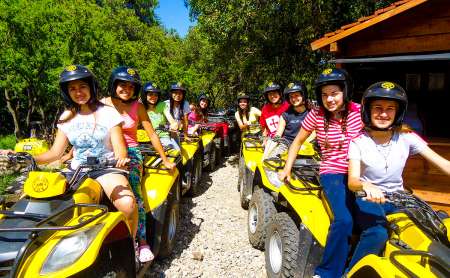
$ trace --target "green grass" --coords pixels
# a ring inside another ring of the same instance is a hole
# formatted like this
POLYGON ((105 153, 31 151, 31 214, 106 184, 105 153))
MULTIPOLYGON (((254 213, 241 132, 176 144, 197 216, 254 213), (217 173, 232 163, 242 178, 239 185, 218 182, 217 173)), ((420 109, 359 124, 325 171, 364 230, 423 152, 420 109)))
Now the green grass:
POLYGON ((14 135, 8 135, 4 136, 0 136, 0 149, 14 149, 15 143, 16 145, 16 140, 14 135))
POLYGON ((5 188, 19 175, 17 174, 13 174, 11 175, 1 175, 0 178, 0 195, 3 195, 4 193, 5 188))
MULTIPOLYGON (((14 135, 8 135, 4 136, 0 136, 0 149, 14 149, 15 143, 16 145, 16 140, 14 135)), ((11 175, 0 175, 0 195, 4 193, 4 189, 19 175, 17 174, 13 174, 11 175)))

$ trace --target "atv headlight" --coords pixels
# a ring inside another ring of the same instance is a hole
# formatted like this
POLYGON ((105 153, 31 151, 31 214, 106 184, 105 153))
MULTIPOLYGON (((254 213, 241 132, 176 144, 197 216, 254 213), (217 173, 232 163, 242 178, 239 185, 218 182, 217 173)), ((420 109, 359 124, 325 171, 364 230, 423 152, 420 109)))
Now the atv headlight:
POLYGON ((72 264, 81 257, 90 245, 104 225, 105 224, 99 224, 87 229, 73 233, 63 238, 56 244, 52 250, 44 263, 40 272, 41 275, 45 275, 54 272, 58 271, 72 264))
POLYGON ((268 169, 270 168, 263 167, 265 173, 267 178, 271 184, 278 188, 282 186, 281 185, 284 183, 278 178, 278 173, 275 171, 268 169))

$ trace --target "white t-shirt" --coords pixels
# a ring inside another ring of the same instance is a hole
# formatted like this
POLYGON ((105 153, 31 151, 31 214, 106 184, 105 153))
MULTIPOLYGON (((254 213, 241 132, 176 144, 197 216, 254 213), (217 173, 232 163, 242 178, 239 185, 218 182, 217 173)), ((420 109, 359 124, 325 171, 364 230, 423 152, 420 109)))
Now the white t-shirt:
MULTIPOLYGON (((106 106, 99 107, 96 112, 86 115, 77 114, 76 116, 66 123, 58 124, 58 129, 64 133, 74 148, 73 157, 70 168, 75 169, 81 164, 86 163, 88 157, 96 157, 101 160, 109 160, 114 158, 114 153, 111 143, 110 132, 111 128, 122 123, 123 119, 116 109, 105 105, 106 106)), ((60 119, 64 119, 69 112, 65 111, 61 116, 60 119)))
MULTIPOLYGON (((190 113, 191 111, 189 105, 190 104, 186 101, 184 101, 183 104, 183 115, 180 114, 180 106, 176 107, 173 108, 173 115, 172 115, 176 121, 180 123, 183 119, 183 116, 190 113)), ((171 107, 170 106, 170 100, 166 100, 165 102, 170 112, 171 107)))
POLYGON ((427 143, 414 132, 403 132, 401 133, 395 132, 390 143, 383 145, 376 145, 372 138, 365 132, 361 135, 350 142, 348 158, 354 160, 359 160, 361 163, 361 180, 370 182, 378 187, 382 190, 388 192, 403 190, 403 182, 402 175, 404 167, 409 156, 419 153, 426 147, 427 143))

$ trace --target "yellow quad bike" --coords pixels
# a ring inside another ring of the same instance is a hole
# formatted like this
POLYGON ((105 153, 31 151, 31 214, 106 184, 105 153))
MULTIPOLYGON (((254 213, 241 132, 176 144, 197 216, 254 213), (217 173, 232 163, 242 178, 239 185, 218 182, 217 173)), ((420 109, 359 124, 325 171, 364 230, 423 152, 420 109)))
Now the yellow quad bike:
MULTIPOLYGON (((141 186, 141 190, 143 195, 145 208, 147 215, 147 240, 152 248, 152 251, 157 258, 166 258, 171 254, 175 244, 180 214, 181 184, 179 172, 177 168, 171 171, 164 166, 159 155, 150 144, 140 143, 141 152, 144 158, 144 168, 141 186)), ((166 154, 169 160, 175 163, 179 166, 181 165, 181 152, 175 149, 166 149, 166 154)))
POLYGON ((28 138, 22 139, 17 142, 14 149, 15 152, 25 152, 29 153, 33 155, 37 155, 45 152, 49 150, 49 144, 43 139, 38 138, 37 135, 37 129, 40 128, 42 129, 42 122, 38 121, 33 121, 35 122, 30 122, 30 137, 28 138))
POLYGON ((220 145, 217 145, 218 144, 217 139, 219 139, 219 144, 220 144, 220 137, 218 137, 215 131, 216 127, 205 124, 200 124, 198 133, 202 143, 200 147, 202 151, 203 156, 202 164, 203 168, 206 168, 206 170, 211 172, 214 171, 217 165, 221 159, 221 152, 220 145))
POLYGON ((27 160, 30 164, 30 172, 24 186, 24 195, 9 208, 5 202, 0 202, 0 276, 5 277, 110 277, 114 275, 122 277, 136 277, 136 270, 134 245, 128 224, 122 212, 107 210, 112 206, 106 198, 102 198, 102 187, 95 179, 95 171, 104 169, 112 166, 112 164, 100 163, 94 158, 79 167, 71 178, 65 176, 63 172, 47 172, 38 170, 31 155, 24 153, 10 155, 11 159, 27 160))
MULTIPOLYGON (((189 136, 188 138, 184 138, 184 133, 178 132, 181 142, 180 146, 181 150, 181 162, 176 165, 181 177, 181 195, 187 194, 193 196, 197 194, 200 180, 202 173, 202 154, 200 151, 200 137, 196 136, 189 136)), ((139 129, 137 133, 138 141, 141 144, 147 144, 147 148, 149 145, 150 140, 144 130, 139 129)), ((158 127, 154 130, 159 131, 173 132, 166 127, 158 127)))
MULTIPOLYGON (((308 160, 298 159, 293 168, 293 175, 290 182, 286 182, 279 188, 278 201, 278 211, 272 218, 267 227, 267 235, 265 243, 265 250, 266 272, 269 277, 313 277, 315 267, 320 263, 327 237, 332 216, 325 197, 322 193, 319 183, 318 166, 308 160)), ((443 220, 424 202, 410 193, 400 192, 385 196, 389 201, 394 203, 401 210, 388 216, 389 239, 381 256, 369 255, 360 260, 348 273, 346 277, 450 277, 450 261, 449 236, 450 222, 449 218, 443 220)), ((270 163, 274 169, 282 169, 284 162, 270 163)))
POLYGON ((260 132, 254 133, 247 132, 242 134, 241 141, 241 145, 239 155, 239 169, 237 190, 240 192, 240 204, 243 209, 248 209, 250 198, 252 194, 252 189, 254 182, 257 165, 261 160, 264 152, 264 148, 262 144, 263 139, 260 132))
MULTIPOLYGON (((280 160, 280 156, 287 157, 287 151, 273 158, 268 158, 261 162, 256 164, 255 177, 252 184, 248 187, 247 192, 251 192, 249 205, 247 226, 249 241, 253 247, 258 249, 263 250, 265 245, 266 232, 266 228, 273 215, 277 213, 279 205, 279 201, 278 197, 280 188, 282 183, 278 178, 278 168, 274 168, 273 164, 280 160)), ((314 147, 313 139, 315 135, 313 135, 303 144, 298 153, 297 158, 305 160, 318 165, 319 156, 314 147)), ((285 139, 281 138, 280 141, 285 139)))

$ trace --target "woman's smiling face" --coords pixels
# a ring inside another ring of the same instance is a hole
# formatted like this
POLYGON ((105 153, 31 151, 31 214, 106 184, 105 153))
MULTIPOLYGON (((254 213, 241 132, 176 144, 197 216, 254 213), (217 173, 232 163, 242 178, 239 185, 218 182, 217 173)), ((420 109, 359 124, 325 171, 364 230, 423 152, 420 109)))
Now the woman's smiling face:
POLYGON ((386 129, 392 126, 395 120, 398 109, 398 102, 391 100, 383 100, 375 100, 370 103, 370 116, 372 125, 380 129, 386 129))
POLYGON ((344 94, 341 89, 340 86, 336 85, 326 85, 321 88, 322 94, 321 92, 322 102, 325 108, 326 109, 331 112, 337 112, 342 109, 342 108, 344 104, 344 94))
POLYGON ((73 80, 75 81, 70 81, 68 84, 68 92, 70 97, 75 103, 79 105, 83 105, 88 103, 91 97, 90 88, 89 84, 83 80, 73 80))

